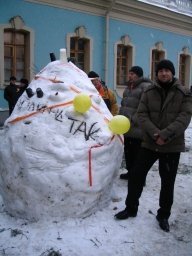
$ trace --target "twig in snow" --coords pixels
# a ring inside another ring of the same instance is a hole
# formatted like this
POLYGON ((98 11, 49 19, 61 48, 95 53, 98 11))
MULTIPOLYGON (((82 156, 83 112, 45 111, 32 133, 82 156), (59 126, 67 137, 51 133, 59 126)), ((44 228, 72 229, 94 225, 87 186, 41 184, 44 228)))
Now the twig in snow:
POLYGON ((177 241, 181 241, 185 243, 189 243, 191 241, 185 241, 183 237, 184 236, 177 237, 179 236, 177 236, 171 232, 168 232, 173 235, 177 241))
POLYGON ((58 236, 57 240, 62 240, 62 237, 61 239, 60 235, 58 231, 58 236))
POLYGON ((11 237, 14 237, 18 235, 18 234, 22 235, 21 239, 24 235, 27 239, 28 241, 28 237, 24 234, 22 230, 14 229, 8 228, 11 229, 11 237))
POLYGON ((55 252, 53 248, 50 249, 42 253, 40 256, 61 256, 63 255, 59 253, 59 251, 56 252, 56 250, 55 252))
POLYGON ((99 243, 101 244, 99 245, 102 245, 100 241, 95 237, 95 240, 99 243))
POLYGON ((93 242, 95 246, 100 247, 91 239, 89 240, 93 242))
POLYGON ((3 253, 3 255, 6 255, 5 250, 9 249, 10 248, 17 248, 15 247, 8 247, 6 248, 5 248, 1 250, 0 251, 4 252, 3 253))

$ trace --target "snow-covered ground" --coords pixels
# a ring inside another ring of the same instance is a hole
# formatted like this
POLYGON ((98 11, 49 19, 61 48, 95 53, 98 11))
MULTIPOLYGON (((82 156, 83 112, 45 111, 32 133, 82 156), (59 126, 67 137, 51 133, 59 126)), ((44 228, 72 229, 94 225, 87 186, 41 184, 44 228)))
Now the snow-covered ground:
MULTIPOLYGON (((12 217, 5 212, 2 198, 0 196, 0 255, 15 256, 86 256, 107 256, 118 255, 122 256, 126 255, 133 256, 188 256, 192 255, 192 157, 192 121, 186 132, 186 152, 181 154, 181 159, 175 186, 175 192, 174 203, 172 209, 172 214, 169 220, 170 226, 170 233, 164 232, 160 229, 155 217, 158 206, 158 201, 160 185, 160 180, 157 169, 157 163, 153 166, 147 177, 147 184, 143 191, 138 214, 136 218, 131 218, 121 221, 114 220, 114 214, 124 209, 124 202, 127 191, 127 182, 119 179, 119 174, 126 170, 120 169, 117 175, 114 185, 114 192, 120 200, 119 202, 111 202, 109 206, 105 209, 101 210, 90 216, 85 218, 66 218, 58 222, 53 219, 49 222, 45 221, 41 221, 30 223, 28 221, 12 217)), ((1 136, 4 130, 0 130, 1 136)))

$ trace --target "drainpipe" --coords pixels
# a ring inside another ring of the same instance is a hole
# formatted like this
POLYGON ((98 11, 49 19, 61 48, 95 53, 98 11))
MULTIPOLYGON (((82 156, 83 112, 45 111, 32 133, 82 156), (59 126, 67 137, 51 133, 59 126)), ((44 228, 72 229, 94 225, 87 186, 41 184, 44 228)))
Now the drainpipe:
POLYGON ((108 46, 109 30, 109 14, 114 5, 116 0, 112 0, 110 5, 107 10, 105 15, 106 17, 106 38, 105 42, 106 40, 105 45, 105 65, 104 74, 105 80, 104 80, 107 86, 108 82, 108 46))

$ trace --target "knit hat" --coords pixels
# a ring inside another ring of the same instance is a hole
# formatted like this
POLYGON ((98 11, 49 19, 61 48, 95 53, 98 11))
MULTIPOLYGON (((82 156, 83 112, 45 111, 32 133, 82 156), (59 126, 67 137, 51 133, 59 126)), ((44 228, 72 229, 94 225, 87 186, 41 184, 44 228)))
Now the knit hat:
POLYGON ((26 85, 28 85, 28 80, 24 78, 22 78, 21 77, 20 82, 26 85))
POLYGON ((89 79, 90 78, 95 78, 100 76, 96 73, 97 72, 92 71, 91 70, 88 74, 89 79))
POLYGON ((138 78, 139 77, 143 76, 143 69, 139 66, 134 66, 128 71, 131 72, 132 72, 136 74, 137 76, 138 74, 138 78))
POLYGON ((16 80, 16 79, 13 75, 12 77, 11 75, 10 80, 16 80))
POLYGON ((156 66, 156 77, 157 75, 159 70, 164 69, 162 68, 169 69, 172 73, 174 77, 175 74, 175 69, 173 64, 170 60, 164 59, 165 60, 161 60, 156 66))

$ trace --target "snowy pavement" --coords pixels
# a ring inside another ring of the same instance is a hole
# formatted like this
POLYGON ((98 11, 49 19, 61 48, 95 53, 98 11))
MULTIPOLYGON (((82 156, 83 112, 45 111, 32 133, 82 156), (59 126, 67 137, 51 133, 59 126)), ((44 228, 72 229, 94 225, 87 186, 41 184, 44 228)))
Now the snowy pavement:
POLYGON ((143 191, 140 201, 140 205, 137 217, 128 219, 123 221, 118 221, 114 219, 114 214, 124 209, 124 202, 127 191, 127 182, 119 179, 119 174, 124 171, 119 169, 114 185, 114 191, 121 201, 117 202, 110 202, 108 207, 86 218, 66 218, 59 222, 53 220, 49 222, 41 221, 30 223, 26 220, 16 219, 6 214, 4 210, 3 201, 0 196, 0 255, 15 256, 95 256, 110 256, 114 255, 125 256, 192 256, 192 195, 191 191, 192 185, 192 122, 186 133, 186 152, 181 154, 181 159, 175 186, 175 192, 174 203, 172 209, 172 214, 169 220, 170 226, 170 232, 168 233, 162 231, 159 227, 155 217, 158 207, 158 203, 160 184, 160 180, 157 169, 157 164, 154 165, 147 176, 147 184, 143 191))

